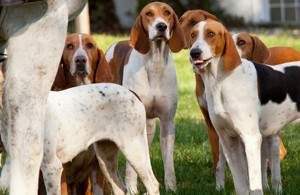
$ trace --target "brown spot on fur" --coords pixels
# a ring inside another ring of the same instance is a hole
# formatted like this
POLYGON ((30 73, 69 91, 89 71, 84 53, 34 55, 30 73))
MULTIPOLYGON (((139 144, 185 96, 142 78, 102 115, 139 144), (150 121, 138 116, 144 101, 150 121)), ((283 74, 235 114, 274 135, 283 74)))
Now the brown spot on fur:
POLYGON ((124 66, 128 63, 129 57, 133 48, 129 45, 129 41, 127 40, 123 41, 121 41, 116 44, 114 50, 113 58, 109 61, 109 63, 112 73, 114 77, 113 83, 119 84, 122 85, 123 75, 124 66))
POLYGON ((50 182, 48 182, 47 185, 48 188, 52 188, 53 186, 54 185, 50 182))

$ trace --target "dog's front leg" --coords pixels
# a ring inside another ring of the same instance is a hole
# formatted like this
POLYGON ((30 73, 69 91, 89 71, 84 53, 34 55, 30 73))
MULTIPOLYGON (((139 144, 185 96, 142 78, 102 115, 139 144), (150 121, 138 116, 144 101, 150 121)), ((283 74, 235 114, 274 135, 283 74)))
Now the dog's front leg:
POLYGON ((173 120, 161 120, 160 123, 160 142, 162 154, 164 165, 165 174, 164 175, 166 188, 167 190, 169 189, 173 191, 176 191, 176 179, 174 166, 173 155, 174 150, 175 132, 175 128, 173 120))
POLYGON ((245 147, 246 159, 247 157, 248 170, 249 180, 250 194, 263 194, 262 190, 261 163, 261 146, 262 138, 261 134, 260 134, 257 129, 257 133, 255 133, 249 134, 248 130, 246 134, 243 135, 242 133, 241 137, 243 141, 245 147))
POLYGON ((0 189, 9 189, 10 173, 10 158, 9 154, 7 154, 5 163, 2 169, 0 181, 0 189))
POLYGON ((4 113, 8 120, 7 130, 8 132, 8 152, 11 158, 11 165, 10 194, 15 195, 23 195, 21 194, 31 195, 37 193, 38 179, 40 167, 43 155, 43 136, 46 106, 47 97, 54 79, 63 49, 67 32, 68 14, 66 3, 62 3, 61 7, 53 7, 60 1, 51 1, 51 3, 45 3, 41 11, 38 6, 42 4, 40 3, 24 6, 14 6, 7 9, 6 21, 2 25, 2 31, 9 32, 6 36, 10 37, 8 41, 7 54, 8 52, 7 68, 5 75, 5 80, 4 113), (29 18, 27 18, 29 9, 31 11, 29 18), (28 8, 33 5, 32 9, 28 8))
POLYGON ((230 168, 234 182, 236 194, 240 195, 244 194, 247 195, 249 194, 249 190, 247 178, 247 173, 245 157, 243 153, 243 147, 238 137, 232 137, 227 134, 224 130, 220 130, 218 133, 221 140, 223 152, 230 168))
POLYGON ((221 191, 219 190, 225 189, 225 179, 226 165, 226 161, 223 150, 222 145, 220 140, 219 143, 219 160, 217 164, 216 171, 216 190, 221 191))

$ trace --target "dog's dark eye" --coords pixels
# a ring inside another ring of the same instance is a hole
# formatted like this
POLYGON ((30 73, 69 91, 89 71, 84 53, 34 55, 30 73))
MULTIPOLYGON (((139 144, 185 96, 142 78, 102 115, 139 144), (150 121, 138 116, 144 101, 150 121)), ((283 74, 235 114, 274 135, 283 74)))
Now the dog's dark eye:
POLYGON ((197 22, 193 20, 189 23, 193 26, 197 24, 197 22))
POLYGON ((72 44, 68 44, 67 47, 69 50, 73 49, 74 47, 74 45, 72 44))
POLYGON ((215 36, 215 33, 211 32, 208 32, 207 34, 208 38, 209 36, 210 38, 215 36))
POLYGON ((191 38, 195 38, 195 34, 193 33, 191 33, 191 38))
POLYGON ((94 47, 92 43, 88 43, 86 44, 87 48, 93 48, 94 47))
POLYGON ((154 15, 150 12, 147 12, 146 14, 147 16, 151 16, 154 15))
POLYGON ((244 40, 240 40, 240 42, 239 40, 237 44, 240 46, 247 44, 246 43, 244 40))
POLYGON ((165 11, 164 14, 164 15, 169 16, 170 14, 170 12, 169 11, 165 11))

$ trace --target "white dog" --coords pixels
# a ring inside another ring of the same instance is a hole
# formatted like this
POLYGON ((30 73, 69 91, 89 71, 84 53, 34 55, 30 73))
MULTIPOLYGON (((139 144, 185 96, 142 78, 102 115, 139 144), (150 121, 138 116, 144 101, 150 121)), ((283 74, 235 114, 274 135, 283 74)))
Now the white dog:
POLYGON ((41 168, 47 190, 47 194, 60 194, 60 182, 62 170, 62 164, 66 163, 70 161, 81 152, 88 149, 88 147, 94 143, 94 148, 100 165, 104 174, 111 185, 114 194, 126 194, 126 189, 121 179, 118 174, 118 150, 120 149, 129 163, 136 171, 145 185, 149 194, 159 194, 159 185, 152 171, 148 147, 146 128, 146 118, 144 106, 136 96, 126 88, 119 85, 104 83, 76 87, 57 92, 50 92, 48 97, 46 113, 44 137, 44 156, 42 162, 41 168))

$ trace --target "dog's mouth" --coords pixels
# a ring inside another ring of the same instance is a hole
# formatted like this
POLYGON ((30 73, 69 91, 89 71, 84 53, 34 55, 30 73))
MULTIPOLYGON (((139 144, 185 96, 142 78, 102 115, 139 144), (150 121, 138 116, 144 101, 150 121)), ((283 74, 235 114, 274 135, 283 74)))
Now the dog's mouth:
POLYGON ((168 40, 165 34, 160 34, 156 35, 153 39, 152 37, 151 41, 164 40, 168 40))
POLYGON ((212 58, 211 56, 209 59, 204 60, 196 59, 192 59, 191 61, 194 66, 198 68, 200 68, 208 64, 212 58))
POLYGON ((83 77, 89 74, 85 71, 76 71, 74 75, 77 76, 81 76, 83 77))

